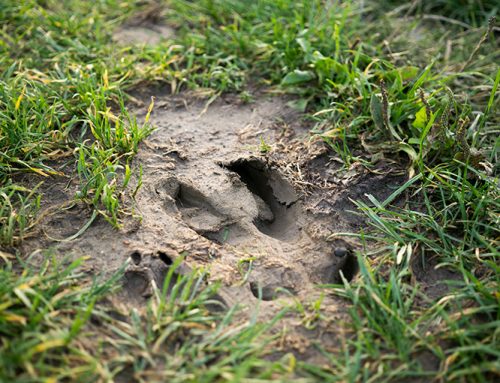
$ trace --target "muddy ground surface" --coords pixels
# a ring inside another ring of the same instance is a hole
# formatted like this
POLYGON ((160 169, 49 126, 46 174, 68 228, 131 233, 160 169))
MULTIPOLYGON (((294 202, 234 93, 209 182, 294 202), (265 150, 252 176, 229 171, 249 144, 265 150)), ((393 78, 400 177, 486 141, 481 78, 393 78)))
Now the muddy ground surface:
MULTIPOLYGON (((151 123, 157 128, 141 145, 133 167, 143 169, 142 186, 134 199, 126 202, 135 212, 124 219, 124 229, 117 230, 100 218, 96 219, 84 233, 73 240, 65 240, 79 231, 91 218, 91 211, 72 202, 79 183, 74 178, 60 177, 42 185, 44 213, 38 233, 25 241, 22 251, 27 254, 47 247, 61 256, 86 257, 86 271, 90 274, 112 273, 128 262, 119 299, 128 306, 143 307, 151 293, 152 280, 161 287, 170 266, 177 257, 184 255, 185 259, 178 271, 183 274, 202 266, 210 271, 207 283, 221 282, 219 299, 223 307, 242 305, 241 317, 252 315, 257 305, 262 321, 271 318, 287 305, 293 307, 299 300, 306 308, 322 294, 317 284, 341 283, 341 273, 350 281, 356 274, 356 262, 353 252, 360 245, 354 240, 336 236, 335 233, 356 232, 366 224, 361 216, 355 214, 353 200, 366 199, 367 192, 382 200, 404 181, 401 171, 385 165, 369 170, 358 165, 343 171, 340 162, 322 142, 310 138, 310 124, 297 112, 287 106, 287 99, 260 94, 256 102, 245 104, 232 96, 222 97, 210 105, 186 94, 174 97, 156 91, 137 94, 135 112, 139 119, 144 118, 151 95, 156 97, 151 123), (262 142, 271 147, 267 153, 262 152, 262 142)), ((343 300, 328 295, 323 297, 322 310, 327 319, 312 331, 306 330, 307 315, 292 311, 279 329, 288 328, 280 343, 284 351, 294 350, 314 357, 309 346, 316 342, 333 349, 339 340, 338 322, 346 317, 343 300)), ((63 172, 72 167, 72 162, 58 166, 63 172)))

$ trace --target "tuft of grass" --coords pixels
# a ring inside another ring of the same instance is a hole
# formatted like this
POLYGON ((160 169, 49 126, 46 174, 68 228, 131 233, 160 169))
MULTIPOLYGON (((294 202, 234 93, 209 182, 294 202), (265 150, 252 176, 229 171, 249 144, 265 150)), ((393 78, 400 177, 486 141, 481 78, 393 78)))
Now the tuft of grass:
POLYGON ((108 279, 96 279, 92 281, 81 271, 82 259, 71 262, 59 262, 49 255, 38 268, 24 262, 21 269, 14 270, 10 262, 0 270, 0 296, 2 300, 0 307, 0 381, 25 381, 34 382, 68 380, 77 381, 112 381, 124 379, 182 382, 190 381, 205 382, 226 382, 241 381, 250 378, 273 382, 277 377, 282 381, 303 382, 307 380, 297 378, 287 366, 289 355, 277 362, 265 359, 266 347, 274 338, 265 334, 284 313, 265 324, 252 320, 236 321, 237 307, 227 311, 208 311, 209 307, 217 307, 222 304, 216 299, 217 285, 205 286, 205 272, 198 270, 184 277, 175 272, 183 257, 177 258, 171 267, 161 288, 152 285, 153 295, 145 310, 114 305, 109 298, 118 286, 123 274, 123 268, 108 279))
POLYGON ((438 20, 449 23, 453 23, 468 27, 477 27, 483 25, 489 18, 498 14, 500 9, 497 2, 490 0, 417 0, 407 2, 396 0, 391 0, 386 3, 392 7, 399 5, 400 9, 404 10, 407 15, 412 14, 425 18, 438 20))
POLYGON ((39 381, 80 378, 87 379, 93 372, 95 365, 92 356, 81 347, 89 338, 83 327, 95 310, 95 304, 113 289, 118 274, 107 281, 88 281, 80 270, 81 260, 65 263, 56 262, 54 257, 48 256, 37 269, 29 265, 30 259, 22 265, 21 271, 15 270, 9 260, 0 270, 0 296, 2 304, 0 306, 0 381, 39 381))
MULTIPOLYGON (((58 161, 77 153, 82 190, 77 197, 90 204, 117 227, 121 210, 119 194, 123 192, 131 176, 129 162, 138 149, 138 143, 153 131, 147 120, 141 127, 127 110, 120 87, 127 75, 112 65, 113 59, 107 55, 112 48, 110 37, 110 27, 136 7, 133 3, 106 1, 94 7, 77 1, 66 2, 64 6, 54 1, 39 2, 33 1, 20 2, 6 1, 0 12, 1 25, 0 66, 2 73, 0 77, 0 186, 3 195, 1 220, 12 221, 12 206, 17 204, 21 213, 26 212, 26 218, 19 218, 18 227, 5 230, 1 238, 3 244, 11 244, 30 226, 20 222, 28 220, 28 211, 22 207, 25 190, 8 186, 12 177, 20 173, 33 172, 46 180, 61 175, 55 168, 58 161), (116 189, 117 178, 124 178, 120 193, 116 189), (79 153, 86 153, 87 159, 82 159, 79 153), (94 160, 94 164, 83 170, 81 166, 88 166, 94 160), (87 140, 90 131, 92 139, 87 140), (97 197, 92 193, 97 190, 97 197)), ((38 197, 33 195, 35 205, 38 197)))
POLYGON ((418 376, 454 381, 462 379, 473 382, 492 381, 499 371, 498 355, 499 341, 497 330, 500 318, 498 291, 500 287, 498 242, 500 209, 497 181, 464 164, 450 164, 435 167, 409 181, 381 203, 369 195, 372 205, 357 201, 359 207, 366 215, 373 230, 360 236, 378 250, 371 255, 369 251, 359 255, 360 274, 354 282, 344 281, 344 287, 333 287, 333 291, 351 302, 350 316, 352 321, 349 325, 355 335, 347 341, 344 352, 349 356, 359 356, 359 366, 369 376, 387 379, 400 379, 418 376), (455 271, 456 281, 441 281, 442 297, 437 301, 431 300, 420 291, 414 269, 420 263, 424 269, 431 258, 437 259, 437 267, 455 271), (403 207, 391 207, 391 203, 404 194, 412 196, 403 207), (438 366, 434 371, 423 370, 422 354, 438 366), (394 362, 403 368, 391 371, 394 362))
POLYGON ((36 195, 35 191, 11 183, 3 186, 0 191, 0 243, 4 244, 8 246, 12 246, 22 241, 24 235, 36 222, 36 216, 40 206, 40 197, 36 195))

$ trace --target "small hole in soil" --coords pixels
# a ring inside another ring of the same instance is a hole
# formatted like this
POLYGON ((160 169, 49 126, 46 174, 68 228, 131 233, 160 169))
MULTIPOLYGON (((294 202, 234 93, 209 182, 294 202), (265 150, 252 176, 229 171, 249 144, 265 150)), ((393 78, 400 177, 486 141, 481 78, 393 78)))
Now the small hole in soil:
POLYGON ((135 265, 139 265, 141 263, 142 257, 141 253, 140 252, 136 250, 137 251, 133 251, 130 255, 130 257, 132 261, 135 265))
POLYGON ((267 286, 263 286, 257 282, 250 282, 250 289, 255 298, 261 299, 264 301, 271 301, 275 299, 275 289, 271 287, 267 286))
POLYGON ((157 254, 161 261, 162 261, 168 266, 172 265, 173 264, 173 260, 165 253, 162 251, 158 251, 157 254))
POLYGON ((142 270, 129 270, 124 273, 123 279, 123 286, 124 290, 128 295, 131 298, 135 300, 139 300, 143 299, 148 289, 149 284, 149 280, 148 276, 146 272, 142 270))
MULTIPOLYGON (((346 257, 343 265, 340 270, 341 270, 344 277, 348 282, 352 281, 352 280, 357 273, 358 271, 358 264, 356 256, 350 252, 345 255, 345 257, 346 257)), ((338 279, 341 284, 342 280, 339 273, 338 279)))

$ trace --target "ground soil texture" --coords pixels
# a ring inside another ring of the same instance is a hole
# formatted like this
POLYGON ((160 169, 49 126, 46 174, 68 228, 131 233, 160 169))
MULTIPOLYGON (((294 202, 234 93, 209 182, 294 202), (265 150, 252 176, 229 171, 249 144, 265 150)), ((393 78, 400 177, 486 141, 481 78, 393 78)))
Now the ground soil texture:
MULTIPOLYGON (((81 206, 71 204, 78 183, 62 176, 42 186, 44 212, 38 234, 24 241, 23 252, 28 253, 44 248, 50 248, 59 255, 87 256, 86 269, 89 274, 112 273, 128 262, 119 299, 127 305, 143 308, 151 294, 151 280, 161 287, 170 266, 177 257, 184 254, 185 260, 177 272, 184 273, 201 266, 210 269, 209 283, 222 282, 219 297, 222 307, 243 304, 242 316, 253 314, 260 298, 259 315, 263 321, 271 318, 285 306, 292 306, 296 300, 306 303, 318 299, 321 293, 320 284, 340 283, 342 274, 349 280, 355 277, 357 264, 353 253, 361 245, 354 240, 333 235, 337 233, 356 232, 367 223, 356 213, 352 200, 366 199, 367 192, 380 200, 391 194, 404 180, 401 170, 383 164, 369 171, 357 165, 349 171, 341 171, 341 165, 323 143, 310 137, 308 124, 299 113, 287 106, 288 99, 261 94, 254 103, 243 103, 235 96, 225 96, 210 104, 187 94, 173 97, 154 89, 135 96, 135 112, 139 119, 144 118, 151 95, 156 97, 151 123, 157 128, 141 145, 133 167, 143 169, 142 186, 134 200, 127 201, 134 209, 134 214, 125 218, 123 230, 115 230, 104 219, 97 218, 84 233, 74 240, 66 241, 88 222, 92 213, 81 206), (271 147, 263 154, 262 142, 271 147)), ((314 331, 305 330, 301 315, 291 313, 284 322, 289 331, 282 345, 283 351, 294 351, 314 359, 316 355, 309 348, 315 342, 334 348, 339 336, 339 321, 347 319, 345 305, 341 299, 326 295, 321 307, 330 319, 314 331)))

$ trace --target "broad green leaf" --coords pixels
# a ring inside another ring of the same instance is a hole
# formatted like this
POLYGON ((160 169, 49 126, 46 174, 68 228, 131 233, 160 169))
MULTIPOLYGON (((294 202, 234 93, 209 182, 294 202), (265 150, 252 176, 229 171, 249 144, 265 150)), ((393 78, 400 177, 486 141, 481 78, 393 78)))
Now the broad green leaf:
POLYGON ((397 265, 401 264, 402 260, 403 260, 403 256, 407 250, 407 246, 405 245, 401 247, 397 254, 396 259, 396 263, 397 265))
POLYGON ((421 140, 419 140, 421 139, 416 137, 412 137, 408 139, 408 143, 411 145, 420 145, 421 140))
POLYGON ((311 46, 308 40, 309 39, 307 39, 303 37, 298 37, 296 40, 296 41, 299 45, 303 51, 303 52, 307 54, 310 52, 311 48, 311 46))
POLYGON ((398 68, 387 72, 385 76, 386 77, 390 79, 395 79, 398 75, 402 81, 406 81, 412 79, 416 77, 419 71, 419 68, 414 66, 403 66, 405 67, 398 68))
POLYGON ((416 128, 420 130, 422 130, 426 127, 428 120, 425 106, 424 106, 416 113, 415 118, 415 119, 412 125, 416 128))
POLYGON ((310 71, 294 70, 294 71, 287 74, 283 79, 281 83, 283 85, 294 85, 310 81, 314 79, 315 78, 315 74, 314 73, 310 71))
POLYGON ((309 100, 304 98, 301 98, 301 99, 290 101, 287 104, 287 106, 300 112, 305 112, 309 100))
POLYGON ((415 66, 405 66, 401 68, 400 67, 399 72, 403 81, 405 81, 413 78, 418 74, 419 70, 419 68, 415 66))
POLYGON ((399 151, 402 151, 406 153, 412 161, 416 161, 418 159, 418 155, 414 148, 407 144, 402 142, 398 144, 398 147, 399 151))

